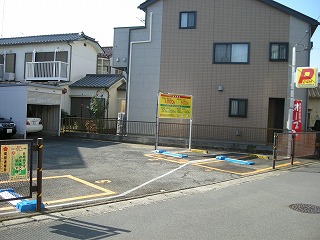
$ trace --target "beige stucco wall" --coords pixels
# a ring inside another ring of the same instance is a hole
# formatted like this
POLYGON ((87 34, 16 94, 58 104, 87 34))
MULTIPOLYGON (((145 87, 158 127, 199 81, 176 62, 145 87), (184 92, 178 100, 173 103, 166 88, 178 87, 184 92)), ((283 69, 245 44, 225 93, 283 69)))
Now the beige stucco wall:
POLYGON ((209 124, 229 126, 268 127, 268 108, 269 98, 287 98, 288 81, 290 72, 289 62, 269 62, 269 42, 289 42, 290 28, 290 16, 259 1, 253 0, 196 1, 192 0, 177 0, 173 1, 164 1, 162 45, 160 79, 160 91, 194 95, 194 122, 200 124, 209 124), (240 42, 250 43, 250 64, 212 64, 213 43, 238 43, 240 42), (248 99, 248 118, 228 118, 229 98, 241 98, 248 99), (179 13, 186 11, 197 11, 197 24, 196 29, 179 29, 179 13), (220 85, 224 87, 224 91, 217 91, 220 85))

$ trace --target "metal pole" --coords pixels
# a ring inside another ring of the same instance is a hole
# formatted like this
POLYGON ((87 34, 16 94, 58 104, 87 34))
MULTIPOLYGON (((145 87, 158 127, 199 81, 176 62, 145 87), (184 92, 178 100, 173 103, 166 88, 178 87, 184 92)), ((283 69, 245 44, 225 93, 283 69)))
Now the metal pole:
POLYGON ((277 146, 278 134, 274 133, 274 139, 273 152, 273 156, 272 169, 275 169, 275 164, 277 157, 277 146))
POLYGON ((294 102, 294 91, 295 85, 294 87, 295 77, 296 59, 296 45, 295 45, 292 50, 292 66, 291 64, 292 70, 291 82, 290 91, 290 100, 288 112, 287 128, 289 131, 290 133, 292 130, 293 112, 294 102))
POLYGON ((38 160, 37 165, 37 190, 36 197, 37 195, 36 202, 36 210, 37 212, 41 212, 42 208, 42 169, 43 151, 43 138, 38 138, 37 141, 38 160))
POLYGON ((296 138, 296 134, 292 134, 292 141, 291 156, 291 165, 293 165, 295 154, 295 146, 296 138))
POLYGON ((193 123, 192 118, 190 118, 190 122, 189 137, 189 150, 191 150, 192 140, 192 121, 193 123))
POLYGON ((155 141, 155 149, 156 151, 158 147, 159 133, 159 115, 158 117, 159 113, 158 115, 159 107, 159 102, 160 102, 159 100, 160 92, 158 92, 157 99, 156 114, 156 126, 155 141))

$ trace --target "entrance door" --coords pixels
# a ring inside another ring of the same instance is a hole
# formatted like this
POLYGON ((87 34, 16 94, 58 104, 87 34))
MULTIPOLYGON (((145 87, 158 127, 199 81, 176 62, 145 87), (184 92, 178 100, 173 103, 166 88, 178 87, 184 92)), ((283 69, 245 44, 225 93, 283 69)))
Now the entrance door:
POLYGON ((268 137, 268 142, 273 142, 273 137, 274 129, 283 129, 284 115, 284 109, 285 99, 283 98, 269 98, 269 103, 268 122, 268 129, 268 134, 267 139, 268 137))
POLYGON ((89 97, 72 97, 71 100, 71 111, 70 115, 78 117, 90 118, 91 116, 88 106, 90 105, 91 98, 89 97))

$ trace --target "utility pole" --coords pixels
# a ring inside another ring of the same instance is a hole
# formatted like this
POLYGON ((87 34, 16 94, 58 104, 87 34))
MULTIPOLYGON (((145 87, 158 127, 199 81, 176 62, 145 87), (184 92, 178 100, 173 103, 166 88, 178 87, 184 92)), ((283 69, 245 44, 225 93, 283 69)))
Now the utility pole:
POLYGON ((292 50, 292 63, 291 68, 292 66, 292 72, 290 88, 290 100, 288 114, 287 127, 287 131, 292 132, 293 111, 294 105, 294 95, 295 81, 296 63, 296 46, 298 45, 295 45, 292 50))

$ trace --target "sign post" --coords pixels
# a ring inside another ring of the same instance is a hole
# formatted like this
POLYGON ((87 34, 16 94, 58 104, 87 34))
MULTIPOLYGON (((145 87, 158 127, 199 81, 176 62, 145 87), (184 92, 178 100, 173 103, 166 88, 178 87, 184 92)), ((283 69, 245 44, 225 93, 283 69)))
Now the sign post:
POLYGON ((189 138, 189 149, 191 149, 192 122, 192 96, 190 95, 175 94, 158 92, 158 97, 157 111, 156 136, 156 142, 155 149, 157 150, 158 141, 159 137, 159 118, 163 118, 184 119, 189 119, 190 121, 189 138))

